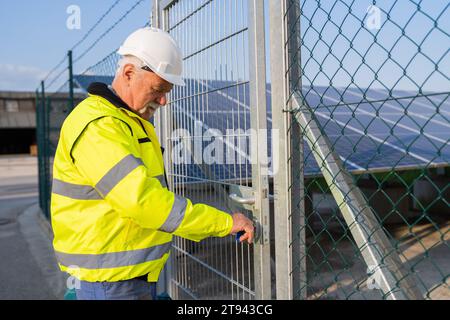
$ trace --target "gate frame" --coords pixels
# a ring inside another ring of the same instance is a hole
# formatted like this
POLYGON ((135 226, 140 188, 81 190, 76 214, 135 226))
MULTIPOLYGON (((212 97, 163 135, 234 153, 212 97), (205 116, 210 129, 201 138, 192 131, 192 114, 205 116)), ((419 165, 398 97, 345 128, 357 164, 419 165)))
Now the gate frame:
POLYGON ((252 181, 252 185, 255 201, 253 208, 253 214, 262 227, 260 240, 254 243, 254 266, 255 298, 267 300, 272 298, 271 289, 271 271, 270 266, 271 262, 270 251, 270 220, 269 187, 268 177, 269 171, 268 165, 267 140, 267 114, 266 91, 266 75, 265 30, 264 1, 258 0, 248 0, 249 10, 248 9, 249 19, 248 29, 249 37, 249 77, 250 97, 249 101, 250 107, 250 119, 251 129, 256 131, 251 140, 252 181))
POLYGON ((297 297, 306 299, 306 260, 301 258, 306 256, 305 231, 305 220, 303 160, 303 146, 300 128, 287 109, 289 102, 289 92, 290 78, 300 74, 300 68, 293 68, 287 73, 289 62, 295 57, 284 48, 288 40, 291 47, 299 46, 300 40, 300 32, 299 28, 292 30, 289 39, 287 30, 288 20, 295 20, 295 15, 284 16, 288 6, 292 5, 292 0, 269 0, 270 24, 270 55, 271 77, 272 130, 277 131, 279 139, 277 145, 272 144, 272 153, 277 152, 278 161, 277 168, 274 168, 274 196, 275 200, 274 207, 275 213, 274 225, 275 231, 276 299, 281 300, 291 300, 297 297), (294 177, 292 172, 297 172, 298 176, 294 177))

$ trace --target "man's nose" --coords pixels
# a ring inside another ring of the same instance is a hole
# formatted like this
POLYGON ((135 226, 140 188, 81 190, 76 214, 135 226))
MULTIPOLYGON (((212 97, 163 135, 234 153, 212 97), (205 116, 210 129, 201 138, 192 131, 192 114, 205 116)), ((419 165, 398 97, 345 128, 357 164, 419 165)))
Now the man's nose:
POLYGON ((167 99, 166 95, 164 95, 158 99, 157 103, 162 106, 165 106, 167 103, 167 99))

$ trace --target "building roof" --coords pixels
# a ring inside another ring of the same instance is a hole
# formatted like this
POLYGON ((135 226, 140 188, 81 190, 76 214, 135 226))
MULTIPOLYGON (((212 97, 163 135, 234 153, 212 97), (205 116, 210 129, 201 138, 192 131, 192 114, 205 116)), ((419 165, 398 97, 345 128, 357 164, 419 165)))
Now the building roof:
POLYGON ((10 99, 14 100, 29 99, 35 99, 36 95, 36 93, 35 92, 31 92, 13 91, 0 91, 0 99, 10 99))
POLYGON ((7 91, 0 91, 0 129, 13 129, 34 128, 36 127, 35 104, 36 95, 35 92, 7 91), (12 110, 8 107, 8 101, 16 101, 16 103, 12 110))
POLYGON ((19 112, 0 112, 0 129, 26 128, 36 128, 36 116, 34 111, 21 111, 19 112))

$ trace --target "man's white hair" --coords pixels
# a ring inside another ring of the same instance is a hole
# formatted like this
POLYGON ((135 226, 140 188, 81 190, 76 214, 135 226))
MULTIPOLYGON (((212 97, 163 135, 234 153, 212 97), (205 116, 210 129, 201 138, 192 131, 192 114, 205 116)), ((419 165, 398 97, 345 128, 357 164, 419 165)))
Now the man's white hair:
POLYGON ((132 55, 123 55, 118 62, 118 66, 116 72, 116 76, 122 71, 123 67, 127 64, 131 64, 135 66, 138 71, 141 70, 142 67, 145 66, 144 62, 140 59, 132 55))

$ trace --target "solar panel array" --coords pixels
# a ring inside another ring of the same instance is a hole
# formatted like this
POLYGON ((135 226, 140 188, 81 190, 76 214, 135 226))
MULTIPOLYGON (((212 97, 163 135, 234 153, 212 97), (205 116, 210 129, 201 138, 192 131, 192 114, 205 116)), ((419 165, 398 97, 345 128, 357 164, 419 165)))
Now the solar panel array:
MULTIPOLYGON (((449 166, 450 158, 449 138, 450 134, 450 98, 448 94, 428 94, 419 96, 414 92, 401 91, 389 92, 371 89, 364 91, 354 88, 339 89, 327 87, 309 87, 302 90, 304 98, 315 114, 335 150, 349 171, 356 173, 420 168, 449 166), (389 100, 385 100, 387 96, 394 97, 389 100)), ((172 107, 178 110, 174 114, 174 129, 183 129, 190 133, 192 140, 201 139, 202 150, 218 138, 222 149, 222 162, 208 164, 210 172, 206 176, 204 170, 205 158, 200 159, 194 157, 193 145, 184 149, 184 163, 174 163, 174 175, 183 176, 183 184, 212 178, 224 181, 233 181, 244 176, 251 177, 250 127, 249 87, 247 82, 237 86, 235 82, 209 80, 201 81, 187 79, 183 95, 186 99, 172 101, 172 107), (203 137, 194 137, 195 127, 200 128, 203 137), (204 136, 212 129, 217 130, 218 135, 204 136), (230 139, 227 129, 239 133, 230 139)), ((85 91, 91 82, 98 81, 110 84, 113 77, 79 75, 74 77, 78 86, 85 91)), ((305 176, 320 175, 320 170, 305 142, 305 176)), ((270 83, 267 86, 269 155, 271 153, 271 114, 270 83)), ((181 143, 180 139, 172 137, 173 144, 181 143)))

